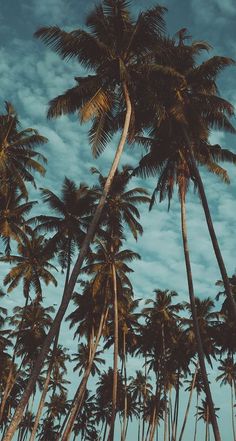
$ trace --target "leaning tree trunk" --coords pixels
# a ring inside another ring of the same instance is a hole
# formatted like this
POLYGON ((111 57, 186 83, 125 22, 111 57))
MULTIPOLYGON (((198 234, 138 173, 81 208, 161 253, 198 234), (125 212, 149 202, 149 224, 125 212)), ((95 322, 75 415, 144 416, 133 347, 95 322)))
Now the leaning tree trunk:
MULTIPOLYGON (((50 361, 44 386, 43 391, 41 395, 40 401, 36 415, 33 427, 29 441, 34 441, 37 431, 39 423, 43 409, 50 381, 51 374, 53 367, 54 355, 57 349, 59 337, 60 330, 59 326, 55 339, 52 353, 52 357, 50 361)), ((70 254, 71 240, 69 240, 68 245, 68 257, 66 274, 64 286, 64 289, 66 289, 69 280, 70 268, 70 254)))
POLYGON ((90 243, 93 239, 108 194, 114 177, 120 161, 127 137, 131 118, 132 107, 127 86, 124 82, 123 89, 126 106, 126 112, 124 125, 121 136, 110 171, 109 172, 101 197, 83 243, 78 257, 72 271, 68 285, 63 294, 60 306, 38 357, 26 388, 18 405, 12 420, 6 433, 4 441, 11 441, 23 416, 24 409, 27 404, 35 385, 43 364, 48 352, 53 339, 56 334, 65 314, 73 293, 74 288, 84 260, 88 251, 90 243))
POLYGON ((114 316, 114 344, 113 367, 113 379, 112 402, 112 408, 110 428, 107 440, 109 441, 113 441, 114 437, 114 432, 116 415, 117 401, 117 391, 118 369, 118 310, 117 287, 117 281, 115 265, 112 263, 112 272, 113 290, 114 302, 113 300, 114 316))
POLYGON ((223 258, 220 249, 216 235, 207 200, 203 183, 197 166, 195 160, 192 150, 191 145, 188 139, 189 146, 189 150, 193 172, 197 181, 197 184, 202 204, 204 211, 207 224, 213 247, 218 264, 223 282, 225 290, 226 295, 229 302, 230 308, 234 317, 236 323, 236 304, 234 300, 227 273, 223 258))
POLYGON ((188 416, 189 414, 190 406, 194 389, 197 376, 198 370, 198 365, 197 363, 194 375, 192 381, 191 388, 187 405, 186 409, 183 423, 180 434, 179 439, 179 441, 182 441, 182 439, 184 432, 187 421, 188 416))
POLYGON ((79 412, 83 402, 84 396, 86 389, 87 383, 91 370, 94 359, 100 339, 106 320, 107 316, 108 309, 105 305, 100 321, 99 327, 93 347, 91 353, 89 361, 84 373, 82 380, 78 389, 75 397, 73 401, 73 404, 70 410, 70 416, 61 439, 63 441, 69 441, 75 420, 79 412))
POLYGON ((221 441, 221 438, 217 421, 215 413, 214 406, 210 389, 207 375, 201 338, 199 328, 196 308, 195 303, 195 299, 192 276, 191 266, 188 245, 187 233, 186 218, 185 194, 185 190, 182 185, 180 188, 181 214, 181 224, 183 243, 184 252, 186 269, 187 274, 189 295, 192 315, 194 331, 197 345, 197 349, 199 361, 200 368, 202 376, 207 402, 209 407, 210 415, 211 420, 215 438, 215 441, 221 441))

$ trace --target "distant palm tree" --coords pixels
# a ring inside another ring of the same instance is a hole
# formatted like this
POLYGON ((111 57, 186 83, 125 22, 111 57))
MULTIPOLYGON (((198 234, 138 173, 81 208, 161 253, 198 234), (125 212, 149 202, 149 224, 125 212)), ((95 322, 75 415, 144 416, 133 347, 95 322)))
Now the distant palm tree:
MULTIPOLYGON (((73 354, 74 358, 72 358, 72 361, 76 361, 77 363, 74 368, 73 371, 78 371, 79 376, 81 376, 83 372, 86 368, 89 358, 90 349, 89 346, 84 344, 85 343, 80 343, 78 346, 78 352, 73 354)), ((101 350, 96 352, 94 357, 93 362, 91 369, 91 375, 94 376, 97 374, 99 374, 100 370, 97 365, 98 364, 105 364, 105 360, 99 356, 103 353, 103 350, 101 350)))
POLYGON ((25 182, 35 183, 32 171, 35 171, 41 174, 45 174, 45 169, 39 162, 46 162, 45 158, 42 154, 35 151, 35 146, 46 143, 47 139, 41 135, 34 129, 29 128, 19 131, 20 124, 14 108, 11 103, 5 102, 6 114, 1 114, 0 117, 0 178, 1 178, 0 193, 4 194, 18 188, 23 197, 27 197, 28 193, 25 182))
POLYGON ((5 248, 5 254, 9 255, 11 251, 11 247, 10 244, 12 239, 13 239, 19 242, 25 236, 24 230, 24 226, 26 221, 25 217, 36 203, 37 202, 26 202, 22 203, 23 195, 17 192, 16 188, 12 188, 11 191, 9 188, 3 195, 0 191, 0 236, 4 242, 5 248))
POLYGON ((57 287, 57 282, 50 270, 58 270, 49 261, 53 256, 49 254, 46 246, 47 242, 43 235, 39 236, 31 228, 27 227, 27 235, 25 234, 22 238, 17 247, 18 255, 9 255, 5 257, 1 257, 0 261, 16 264, 4 278, 4 285, 9 285, 7 291, 10 292, 18 286, 21 280, 23 281, 23 293, 26 299, 28 299, 30 295, 30 291, 33 290, 36 295, 36 301, 38 302, 42 301, 42 289, 41 280, 47 285, 52 282, 57 287))
MULTIPOLYGON (((205 431, 205 441, 210 441, 210 426, 212 423, 211 417, 210 414, 209 407, 206 400, 202 400, 202 406, 198 406, 197 410, 198 414, 198 420, 203 419, 203 420, 205 423, 206 430, 205 431)), ((214 410, 216 415, 216 413, 219 409, 220 408, 215 408, 214 410)))
POLYGON ((221 374, 217 376, 216 381, 221 381, 220 386, 229 384, 231 391, 231 408, 232 422, 233 438, 235 441, 236 437, 235 429, 234 414, 234 398, 236 391, 236 363, 234 363, 233 358, 234 357, 228 357, 223 360, 220 360, 220 366, 217 368, 222 372, 221 374))

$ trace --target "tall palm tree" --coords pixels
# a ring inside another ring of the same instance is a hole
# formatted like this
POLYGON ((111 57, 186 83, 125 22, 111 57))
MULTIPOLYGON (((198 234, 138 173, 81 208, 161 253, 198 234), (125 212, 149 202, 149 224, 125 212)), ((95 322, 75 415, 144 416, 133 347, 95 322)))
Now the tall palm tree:
POLYGON ((0 163, 0 173, 1 181, 0 192, 4 194, 17 187, 25 198, 26 198, 28 194, 25 182, 35 183, 32 171, 35 171, 41 174, 45 174, 45 169, 40 162, 46 162, 45 157, 40 153, 34 150, 36 146, 47 142, 47 139, 41 135, 34 129, 30 128, 24 129, 19 131, 20 124, 14 108, 11 103, 7 102, 5 104, 6 113, 0 115, 0 154, 1 158, 0 163))
MULTIPOLYGON (((126 274, 133 271, 125 262, 129 262, 136 258, 139 258, 139 255, 129 250, 124 250, 120 251, 116 248, 111 249, 110 241, 104 242, 97 240, 95 252, 90 252, 88 264, 83 268, 82 272, 92 277, 92 292, 94 296, 100 291, 106 291, 105 296, 105 301, 107 295, 111 296, 114 292, 115 301, 109 301, 114 304, 113 315, 117 310, 118 306, 118 293, 122 291, 124 285, 131 287, 131 284, 127 275, 126 274)), ((89 366, 91 368, 96 351, 96 348, 100 338, 101 331, 96 336, 96 341, 89 363, 85 372, 83 388, 79 387, 79 392, 74 402, 68 422, 63 435, 63 440, 67 439, 72 430, 78 407, 78 405, 81 400, 81 395, 86 385, 89 373, 89 366)), ((117 382, 116 384, 117 376, 114 375, 115 384, 113 390, 114 397, 113 402, 113 406, 116 405, 117 382)), ((117 373, 118 345, 114 350, 115 369, 117 373)), ((115 419, 115 411, 113 407, 113 417, 111 423, 111 438, 115 419)), ((102 330, 103 326, 98 327, 102 330)))
POLYGON ((220 386, 229 384, 231 391, 231 408, 232 424, 233 438, 235 441, 236 437, 235 427, 234 416, 234 398, 235 394, 236 376, 236 363, 234 363, 232 357, 227 357, 226 359, 222 360, 220 360, 220 365, 218 368, 221 372, 221 374, 217 376, 216 381, 221 381, 220 386))
MULTIPOLYGON (((175 137, 171 136, 173 128, 168 119, 166 124, 160 125, 156 133, 159 133, 160 139, 142 139, 140 141, 150 146, 150 152, 140 161, 140 165, 136 172, 146 175, 158 174, 159 178, 154 192, 151 206, 153 205, 156 193, 160 195, 160 201, 167 197, 170 203, 173 194, 175 183, 178 187, 181 206, 181 226, 186 268, 188 281, 189 294, 194 325, 194 329, 197 341, 200 366, 203 373, 205 388, 208 398, 216 439, 220 439, 217 421, 212 414, 214 408, 209 387, 204 361, 201 338, 198 327, 191 267, 188 245, 186 218, 186 193, 189 187, 189 184, 192 178, 195 183, 192 163, 189 158, 189 154, 185 147, 183 136, 181 132, 181 124, 173 124, 175 128, 175 137), (167 131, 168 123, 172 129, 167 131)), ((207 149, 207 159, 202 153, 197 150, 194 151, 196 157, 200 164, 204 165, 212 172, 216 173, 221 176, 224 180, 228 179, 227 172, 216 163, 220 156, 227 159, 235 160, 235 155, 216 146, 212 146, 208 143, 204 143, 203 148, 207 149)))
MULTIPOLYGON (((166 51, 161 53, 157 51, 155 58, 156 64, 160 63, 179 74, 179 81, 168 84, 168 94, 164 95, 160 90, 160 84, 155 81, 155 70, 148 82, 152 84, 152 99, 157 100, 163 99, 163 114, 155 116, 155 103, 149 104, 149 126, 154 124, 154 131, 163 145, 163 132, 173 139, 173 143, 165 145, 164 156, 161 152, 162 159, 169 157, 181 148, 187 156, 193 178, 198 188, 214 250, 218 263, 227 295, 236 319, 236 305, 233 299, 227 274, 215 233, 203 185, 197 164, 210 165, 210 171, 213 171, 213 164, 209 164, 209 159, 214 162, 225 161, 236 162, 236 156, 227 150, 223 150, 217 145, 213 152, 209 145, 209 137, 211 129, 217 128, 235 134, 235 129, 231 123, 229 118, 234 115, 234 108, 229 102, 219 96, 216 82, 218 74, 228 66, 233 65, 234 61, 230 58, 217 56, 211 58, 199 65, 196 62, 196 57, 203 50, 209 50, 209 45, 202 42, 195 42, 190 45, 185 44, 186 30, 181 30, 179 34, 179 39, 178 43, 173 39, 166 40, 166 51), (157 93, 155 97, 155 88, 157 93)), ((214 163, 214 173, 219 172, 219 166, 214 163)), ((153 169, 156 164, 154 155, 153 169)))
MULTIPOLYGON (((139 417, 138 434, 138 441, 140 441, 141 423, 141 419, 142 417, 144 423, 144 418, 145 408, 147 400, 150 396, 152 391, 152 386, 150 382, 149 382, 151 378, 149 375, 144 375, 141 370, 136 370, 136 377, 131 377, 131 381, 129 387, 130 390, 134 400, 136 400, 138 404, 139 417)), ((142 438, 142 440, 144 435, 143 433, 142 438)))
MULTIPOLYGON (((210 441, 210 425, 212 424, 211 415, 210 417, 209 407, 206 400, 202 400, 202 406, 198 406, 197 413, 198 411, 198 417, 199 421, 202 418, 205 423, 206 430, 205 431, 205 441, 210 441)), ((220 408, 215 408, 215 414, 219 409, 220 408)))
POLYGON ((45 28, 37 31, 36 36, 42 39, 58 53, 61 57, 66 59, 75 58, 84 66, 94 70, 95 74, 82 78, 77 78, 77 86, 71 89, 51 102, 49 116, 58 116, 63 113, 73 112, 79 110, 83 121, 94 116, 94 122, 90 134, 91 139, 95 145, 95 152, 100 152, 110 137, 107 128, 112 130, 113 115, 116 111, 117 104, 120 103, 120 108, 126 108, 125 118, 122 122, 122 133, 112 165, 102 195, 71 275, 68 286, 64 293, 60 306, 53 325, 49 333, 27 387, 6 435, 6 441, 10 441, 19 423, 50 345, 68 306, 73 290, 90 243, 94 235, 100 216, 123 150, 131 125, 131 120, 134 113, 132 104, 133 100, 133 84, 138 73, 137 64, 152 48, 154 43, 159 39, 164 28, 163 16, 165 8, 157 6, 139 15, 135 23, 131 18, 128 8, 129 3, 125 0, 104 0, 103 4, 97 6, 87 18, 87 24, 90 29, 89 33, 83 30, 68 32, 63 31, 57 27, 45 28))

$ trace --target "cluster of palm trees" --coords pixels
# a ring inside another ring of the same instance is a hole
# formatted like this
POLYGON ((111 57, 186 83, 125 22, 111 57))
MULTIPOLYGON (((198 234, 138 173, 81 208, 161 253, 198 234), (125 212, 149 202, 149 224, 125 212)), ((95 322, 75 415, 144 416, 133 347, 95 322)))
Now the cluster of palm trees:
MULTIPOLYGON (((236 155, 218 145, 212 145, 209 138, 212 128, 236 133, 230 119, 234 114, 233 106, 219 95, 216 82, 218 74, 225 68, 234 64, 233 59, 217 56, 198 62, 199 56, 211 47, 205 42, 190 42, 186 30, 182 29, 172 38, 166 35, 164 15, 167 9, 158 5, 139 14, 136 20, 132 17, 129 1, 123 0, 103 0, 87 17, 88 32, 83 29, 67 32, 56 26, 40 28, 35 34, 65 60, 76 59, 88 72, 87 76, 75 78, 76 85, 49 103, 48 118, 54 118, 63 114, 78 113, 81 123, 91 120, 89 139, 94 157, 101 154, 117 132, 120 136, 109 173, 105 177, 95 168, 91 171, 98 175, 98 183, 92 187, 65 178, 60 196, 49 189, 41 189, 42 199, 51 213, 29 216, 36 202, 29 202, 28 183, 35 185, 34 172, 44 173, 45 157, 34 148, 48 141, 33 129, 21 130, 15 110, 10 103, 6 103, 6 111, 0 117, 0 234, 3 246, 1 261, 11 265, 3 280, 8 292, 23 289, 24 306, 16 308, 10 321, 6 320, 6 309, 1 309, 0 355, 2 368, 0 382, 1 403, 0 416, 3 440, 10 441, 18 429, 18 441, 33 440, 37 434, 40 440, 69 440, 74 430, 74 438, 114 440, 119 413, 121 424, 121 440, 125 441, 130 420, 138 418, 138 439, 152 441, 163 419, 165 440, 183 439, 186 421, 178 428, 181 379, 189 374, 195 363, 195 370, 190 381, 190 397, 187 409, 188 413, 194 388, 206 394, 196 414, 196 426, 200 415, 206 423, 206 441, 211 423, 216 441, 221 438, 206 368, 206 360, 209 364, 220 353, 220 379, 231 386, 232 409, 234 400, 234 340, 236 313, 234 294, 234 278, 229 280, 216 236, 199 168, 203 167, 228 183, 230 178, 221 164, 226 161, 236 164, 236 155), (181 227, 190 303, 173 303, 174 293, 157 290, 155 301, 141 312, 128 275, 132 270, 128 264, 141 257, 132 250, 125 249, 125 240, 130 231, 136 240, 143 231, 138 206, 146 203, 152 208, 157 196, 160 201, 167 197, 170 205, 176 184, 178 190, 181 210, 181 227), (188 241, 186 215, 186 193, 192 184, 199 194, 220 272, 226 298, 220 311, 212 313, 213 303, 209 298, 202 301, 195 296, 188 241), (67 364, 71 359, 59 342, 61 325, 72 298, 77 308, 66 318, 76 330, 75 337, 81 339, 75 358, 79 381, 73 400, 68 402, 65 376, 67 364), (66 274, 60 306, 53 318, 53 309, 44 307, 45 285, 57 285, 56 272, 59 267, 66 274), (91 397, 87 387, 90 375, 99 374, 97 363, 103 363, 99 346, 103 342, 106 348, 113 347, 113 367, 99 376, 97 391, 91 397), (128 166, 117 169, 126 143, 144 148, 145 154, 133 170, 128 166), (133 175, 147 178, 152 175, 158 179, 151 199, 144 188, 131 186, 133 175), (136 377, 130 380, 127 368, 127 355, 143 355, 144 372, 138 371, 136 377), (79 280, 81 293, 74 292, 79 280), (40 404, 35 411, 35 396, 40 404), (151 371, 153 386, 148 383, 151 371), (175 398, 170 396, 175 389, 175 398)), ((233 436, 235 440, 234 415, 232 411, 233 436)))

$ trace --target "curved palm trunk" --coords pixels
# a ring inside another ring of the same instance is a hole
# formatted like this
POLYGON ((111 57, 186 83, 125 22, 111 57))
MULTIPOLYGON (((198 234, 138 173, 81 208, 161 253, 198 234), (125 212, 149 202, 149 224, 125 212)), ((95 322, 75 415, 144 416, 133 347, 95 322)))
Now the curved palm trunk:
POLYGON ((80 253, 73 268, 68 285, 63 294, 60 306, 45 341, 30 378, 24 393, 17 407, 13 418, 5 436, 5 441, 11 441, 23 415, 24 409, 34 388, 42 367, 44 361, 48 352, 53 339, 57 332, 65 314, 73 293, 73 291, 85 257, 88 251, 90 243, 93 239, 108 194, 115 174, 119 164, 122 153, 124 148, 128 133, 131 117, 132 108, 128 90, 125 82, 123 85, 123 89, 126 106, 126 112, 124 125, 122 133, 111 168, 108 175, 101 198, 99 202, 85 238, 81 247, 80 253))
POLYGON ((181 224, 183 243, 184 252, 188 284, 189 295, 192 314, 193 323, 195 336, 197 344, 197 349, 202 377, 207 401, 209 407, 210 415, 211 420, 215 438, 215 441, 221 441, 221 438, 216 417, 214 409, 214 406, 210 389, 206 370, 204 357, 204 353, 200 334, 199 329, 196 309, 191 267, 190 260, 187 235, 186 216, 185 195, 185 191, 182 185, 180 188, 181 214, 181 224))
MULTIPOLYGON (((79 387, 78 387, 76 395, 73 401, 73 404, 70 410, 70 416, 61 439, 63 441, 69 441, 75 420, 80 410, 82 405, 87 383, 91 370, 94 359, 103 329, 106 320, 108 309, 107 307, 106 311, 103 311, 100 321, 99 327, 90 357, 88 364, 79 387)), ((60 438, 60 434, 59 436, 58 440, 60 438)))
POLYGON ((112 410, 110 428, 108 437, 108 441, 113 441, 114 437, 114 432, 116 415, 117 401, 117 390, 118 368, 118 311, 117 288, 117 282, 115 266, 116 265, 112 264, 112 271, 113 289, 114 301, 113 305, 114 311, 114 345, 113 368, 113 379, 112 402, 112 410))
POLYGON ((212 243, 215 254, 218 264, 223 282, 225 290, 226 295, 229 302, 230 308, 234 316, 235 321, 236 323, 236 304, 234 300, 227 273, 218 242, 215 232, 207 200, 203 183, 197 166, 195 161, 191 147, 190 146, 189 151, 194 174, 196 178, 201 199, 202 204, 204 211, 207 224, 212 243))
POLYGON ((188 416, 190 408, 191 400, 192 402, 192 397, 195 385, 198 369, 198 364, 197 364, 194 375, 191 386, 191 388, 187 405, 185 414, 183 423, 180 434, 179 439, 179 441, 182 441, 182 439, 184 432, 187 421, 188 416))

